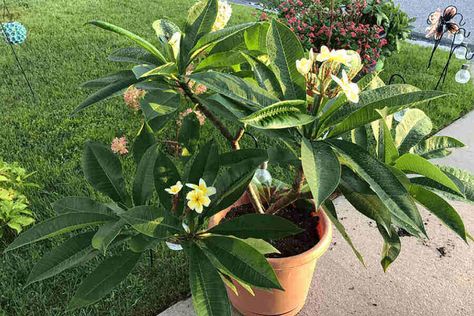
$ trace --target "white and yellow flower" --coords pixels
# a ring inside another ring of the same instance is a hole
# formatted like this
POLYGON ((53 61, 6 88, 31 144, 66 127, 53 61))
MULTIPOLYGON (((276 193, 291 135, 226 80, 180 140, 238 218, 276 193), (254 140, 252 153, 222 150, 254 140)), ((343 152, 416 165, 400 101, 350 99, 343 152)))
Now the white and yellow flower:
POLYGON ((358 103, 359 101, 359 96, 360 90, 357 84, 350 81, 345 71, 343 69, 342 72, 342 78, 339 78, 333 75, 331 75, 333 80, 339 85, 349 101, 354 103, 358 103))
POLYGON ((296 67, 299 73, 305 76, 311 71, 313 63, 311 59, 303 58, 296 61, 296 67))
POLYGON ((324 46, 321 46, 320 51, 321 52, 316 55, 316 61, 321 62, 327 61, 331 56, 332 55, 332 51, 326 46, 322 45, 324 46))
POLYGON ((232 8, 228 2, 226 1, 218 1, 218 11, 215 23, 213 24, 212 31, 217 31, 223 29, 227 24, 231 17, 232 13, 232 8))
POLYGON ((164 190, 170 194, 175 195, 179 193, 183 187, 181 181, 177 181, 177 183, 169 188, 167 188, 164 190))
POLYGON ((195 190, 199 190, 203 192, 204 194, 205 195, 209 197, 210 196, 214 195, 216 192, 216 188, 211 186, 209 188, 207 185, 204 179, 201 178, 199 181, 199 185, 188 183, 185 185, 195 190))
POLYGON ((351 52, 353 51, 348 51, 343 49, 337 50, 331 50, 326 46, 323 45, 320 50, 320 51, 321 52, 316 55, 316 61, 321 62, 325 62, 325 61, 338 63, 343 64, 349 67, 351 62, 352 62, 354 57, 352 53, 351 52))
POLYGON ((196 211, 200 215, 203 211, 204 207, 205 207, 209 206, 210 202, 211 202, 208 196, 205 195, 204 192, 198 189, 197 189, 190 191, 186 196, 187 201, 188 199, 187 205, 190 209, 196 211))

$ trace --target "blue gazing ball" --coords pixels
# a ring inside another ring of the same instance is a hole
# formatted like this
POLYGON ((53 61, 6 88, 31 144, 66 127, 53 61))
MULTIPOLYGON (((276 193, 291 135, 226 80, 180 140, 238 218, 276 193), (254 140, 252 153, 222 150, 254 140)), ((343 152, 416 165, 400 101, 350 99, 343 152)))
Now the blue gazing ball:
POLYGON ((24 43, 27 37, 27 30, 24 25, 18 22, 8 22, 6 23, 2 23, 0 29, 0 33, 8 44, 18 45, 24 43))

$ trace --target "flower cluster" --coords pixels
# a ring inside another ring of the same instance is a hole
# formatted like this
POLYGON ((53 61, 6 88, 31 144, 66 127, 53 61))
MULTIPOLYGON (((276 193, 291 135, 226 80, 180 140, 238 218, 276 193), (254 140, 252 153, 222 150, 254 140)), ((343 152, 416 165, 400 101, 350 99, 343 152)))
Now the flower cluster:
POLYGON ((123 96, 126 104, 131 110, 135 111, 139 111, 141 107, 140 106, 140 100, 145 96, 146 92, 145 90, 139 89, 134 86, 130 86, 125 92, 123 96))
MULTIPOLYGON (((201 178, 198 185, 197 184, 187 183, 186 186, 193 189, 186 194, 187 205, 190 209, 195 211, 200 215, 203 211, 204 207, 208 207, 211 201, 209 197, 216 193, 216 189, 211 186, 207 186, 206 182, 201 178)), ((183 186, 180 180, 177 183, 169 188, 166 188, 165 191, 172 195, 176 195, 182 190, 183 186)))
POLYGON ((205 124, 206 118, 206 116, 200 111, 195 109, 189 108, 188 108, 182 112, 180 112, 177 122, 178 127, 180 127, 184 118, 192 113, 194 113, 196 116, 201 126, 205 124))
POLYGON ((345 94, 348 100, 355 103, 359 102, 359 95, 360 91, 358 85, 350 81, 360 70, 362 66, 360 56, 356 52, 348 50, 330 50, 327 46, 322 46, 319 53, 316 54, 313 49, 310 50, 308 58, 303 58, 296 61, 297 70, 305 77, 307 85, 307 93, 310 95, 318 94, 328 97, 334 97, 341 91, 345 94))
POLYGON ((364 13, 367 7, 367 0, 355 0, 347 3, 346 5, 336 6, 333 13, 328 7, 326 2, 318 0, 283 0, 277 8, 279 18, 285 22, 296 34, 302 42, 306 49, 315 48, 326 45, 332 48, 347 49, 353 50, 360 54, 364 64, 364 71, 368 71, 375 66, 382 53, 383 48, 388 44, 387 40, 384 36, 385 31, 383 27, 377 24, 364 13))
POLYGON ((121 155, 125 155, 129 153, 127 146, 128 143, 126 138, 127 137, 123 136, 119 138, 117 137, 114 138, 111 144, 111 150, 115 153, 121 155))

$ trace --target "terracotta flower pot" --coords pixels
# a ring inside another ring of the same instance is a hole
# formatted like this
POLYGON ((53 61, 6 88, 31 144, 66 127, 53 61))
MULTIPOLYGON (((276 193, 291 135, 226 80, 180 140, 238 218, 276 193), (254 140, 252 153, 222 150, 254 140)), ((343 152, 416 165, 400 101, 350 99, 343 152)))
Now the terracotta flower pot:
MULTIPOLYGON (((318 213, 320 219, 316 228, 321 239, 314 247, 301 254, 284 258, 268 258, 269 263, 272 265, 281 284, 285 291, 277 290, 265 291, 254 288, 255 296, 253 296, 240 286, 238 283, 234 282, 239 294, 238 296, 231 290, 227 287, 227 292, 233 306, 241 313, 246 316, 254 315, 257 316, 283 315, 288 316, 295 315, 301 310, 305 303, 317 261, 327 250, 332 240, 332 227, 329 218, 321 209, 318 213)), ((233 205, 212 217, 209 224, 210 227, 217 225, 233 207, 249 203, 248 197, 245 195, 233 205)))

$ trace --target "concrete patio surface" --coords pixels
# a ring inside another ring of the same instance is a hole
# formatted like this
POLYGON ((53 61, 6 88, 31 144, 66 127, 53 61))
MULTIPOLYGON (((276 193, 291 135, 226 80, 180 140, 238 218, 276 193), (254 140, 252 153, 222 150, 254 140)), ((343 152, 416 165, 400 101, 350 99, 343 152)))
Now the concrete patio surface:
MULTIPOLYGON (((355 245, 363 255, 366 263, 366 269, 361 265, 339 233, 335 231, 332 245, 326 254, 321 258, 316 271, 306 306, 298 315, 305 316, 373 315, 443 315, 455 316, 474 315, 474 247, 466 245, 462 240, 444 226, 434 216, 423 211, 427 232, 431 239, 422 241, 409 237, 402 237, 402 251, 400 256, 385 274, 379 263, 382 240, 374 224, 355 210, 344 198, 338 198, 335 202, 339 217, 351 236, 355 245)), ((159 316, 195 316, 190 299, 174 305, 159 316)), ((464 219, 468 230, 474 233, 474 206, 456 202, 452 202, 464 219)))
POLYGON ((450 156, 440 159, 433 160, 435 163, 449 165, 464 169, 474 173, 474 110, 467 115, 461 118, 439 132, 437 135, 451 136, 463 142, 467 146, 463 148, 453 150, 453 152, 450 156))

